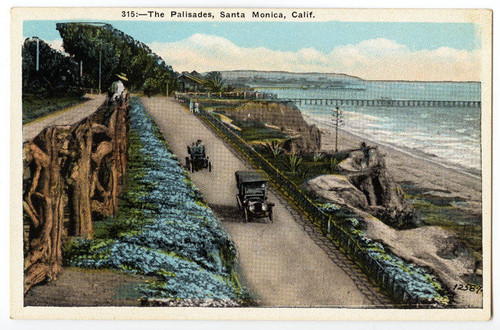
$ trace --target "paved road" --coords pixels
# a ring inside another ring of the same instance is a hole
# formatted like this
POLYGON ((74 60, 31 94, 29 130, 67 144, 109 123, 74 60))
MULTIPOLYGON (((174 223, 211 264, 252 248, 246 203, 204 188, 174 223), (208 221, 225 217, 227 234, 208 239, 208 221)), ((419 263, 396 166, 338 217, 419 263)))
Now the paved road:
POLYGON ((86 96, 89 100, 83 103, 73 107, 71 107, 67 110, 63 110, 53 115, 49 115, 44 119, 38 119, 33 122, 23 125, 23 143, 35 137, 46 127, 57 125, 70 125, 78 122, 96 111, 101 104, 105 101, 106 96, 104 93, 99 95, 88 95, 86 96))
POLYGON ((271 192, 270 200, 276 203, 273 214, 274 222, 272 223, 265 219, 245 223, 237 207, 234 171, 250 168, 249 165, 198 118, 188 113, 185 108, 174 100, 163 97, 141 99, 159 127, 171 149, 182 161, 187 155, 186 146, 197 139, 202 139, 213 165, 213 172, 202 171, 191 174, 192 179, 229 232, 238 248, 240 265, 246 282, 249 288, 261 301, 260 305, 280 307, 289 306, 364 306, 368 307, 388 306, 388 301, 366 279, 362 273, 325 239, 284 200, 276 192, 271 192))

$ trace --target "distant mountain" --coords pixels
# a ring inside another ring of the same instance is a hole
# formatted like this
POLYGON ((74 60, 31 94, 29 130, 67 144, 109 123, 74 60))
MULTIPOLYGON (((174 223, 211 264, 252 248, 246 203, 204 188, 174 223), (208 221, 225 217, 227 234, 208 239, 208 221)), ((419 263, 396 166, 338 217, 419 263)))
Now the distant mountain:
POLYGON ((364 80, 360 78, 343 74, 331 73, 319 73, 313 72, 299 73, 280 71, 268 71, 246 70, 236 70, 234 71, 221 71, 222 76, 229 85, 237 86, 256 87, 305 87, 309 88, 313 87, 318 88, 364 88, 364 80))

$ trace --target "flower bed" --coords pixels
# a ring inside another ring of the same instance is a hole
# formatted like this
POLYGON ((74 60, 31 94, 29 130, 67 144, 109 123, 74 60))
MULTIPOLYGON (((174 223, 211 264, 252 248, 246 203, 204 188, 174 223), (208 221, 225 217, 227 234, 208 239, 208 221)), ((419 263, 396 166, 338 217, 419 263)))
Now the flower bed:
POLYGON ((385 249, 383 245, 367 237, 364 230, 364 220, 349 212, 346 212, 338 206, 330 203, 317 204, 324 213, 335 215, 339 220, 339 224, 352 239, 357 242, 360 248, 381 266, 385 273, 394 280, 394 283, 406 289, 408 293, 424 302, 433 303, 442 306, 446 306, 449 302, 449 298, 436 277, 431 274, 425 269, 402 259, 385 249))
POLYGON ((175 157, 166 147, 155 125, 145 112, 139 100, 133 98, 130 109, 130 142, 128 176, 128 189, 120 199, 120 210, 117 216, 107 227, 108 236, 91 240, 78 239, 73 241, 68 249, 69 263, 73 266, 98 268, 103 267, 121 269, 130 272, 156 276, 158 280, 143 287, 144 297, 149 298, 188 299, 195 301, 210 299, 228 300, 241 302, 247 299, 245 290, 241 287, 236 270, 236 249, 228 234, 203 201, 200 195, 175 157))

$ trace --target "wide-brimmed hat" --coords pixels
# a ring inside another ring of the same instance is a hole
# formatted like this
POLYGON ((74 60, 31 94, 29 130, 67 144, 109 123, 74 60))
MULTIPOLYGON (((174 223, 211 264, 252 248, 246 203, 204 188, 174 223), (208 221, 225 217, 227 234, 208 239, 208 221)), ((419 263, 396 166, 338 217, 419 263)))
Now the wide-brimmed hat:
POLYGON ((121 74, 116 74, 117 77, 125 81, 128 81, 128 78, 127 78, 125 73, 119 73, 121 74))

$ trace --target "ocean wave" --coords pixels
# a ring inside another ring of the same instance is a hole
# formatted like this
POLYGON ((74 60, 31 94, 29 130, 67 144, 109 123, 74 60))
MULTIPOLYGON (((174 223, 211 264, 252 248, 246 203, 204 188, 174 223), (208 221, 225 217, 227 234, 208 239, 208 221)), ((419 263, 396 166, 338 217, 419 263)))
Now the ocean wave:
MULTIPOLYGON (((414 130, 400 131, 391 130, 391 126, 379 126, 380 122, 375 120, 371 124, 358 125, 348 124, 341 126, 341 129, 360 137, 365 138, 376 143, 410 154, 419 158, 426 158, 443 166, 460 169, 464 167, 476 171, 481 171, 481 164, 480 143, 475 139, 469 137, 459 136, 454 136, 447 134, 437 134, 431 131, 418 131, 414 130)), ((333 132, 335 127, 331 121, 325 121, 323 118, 312 115, 303 116, 309 123, 317 125, 320 129, 324 129, 333 132)))
MULTIPOLYGON (((423 158, 427 158, 442 165, 460 168, 464 166, 477 171, 481 171, 480 128, 480 110, 469 108, 454 108, 422 107, 402 108, 343 106, 341 108, 343 115, 343 124, 340 128, 350 133, 383 145, 423 158)), ((394 99, 454 100, 465 95, 471 100, 481 100, 481 85, 474 83, 465 84, 443 83, 411 83, 373 82, 366 84, 366 90, 359 92, 340 90, 310 89, 306 90, 294 89, 273 91, 280 97, 327 98, 352 98, 376 99, 383 96, 394 99)), ((306 121, 317 126, 321 129, 333 131, 335 126, 332 122, 332 116, 335 106, 315 105, 303 105, 299 107, 306 121)))

